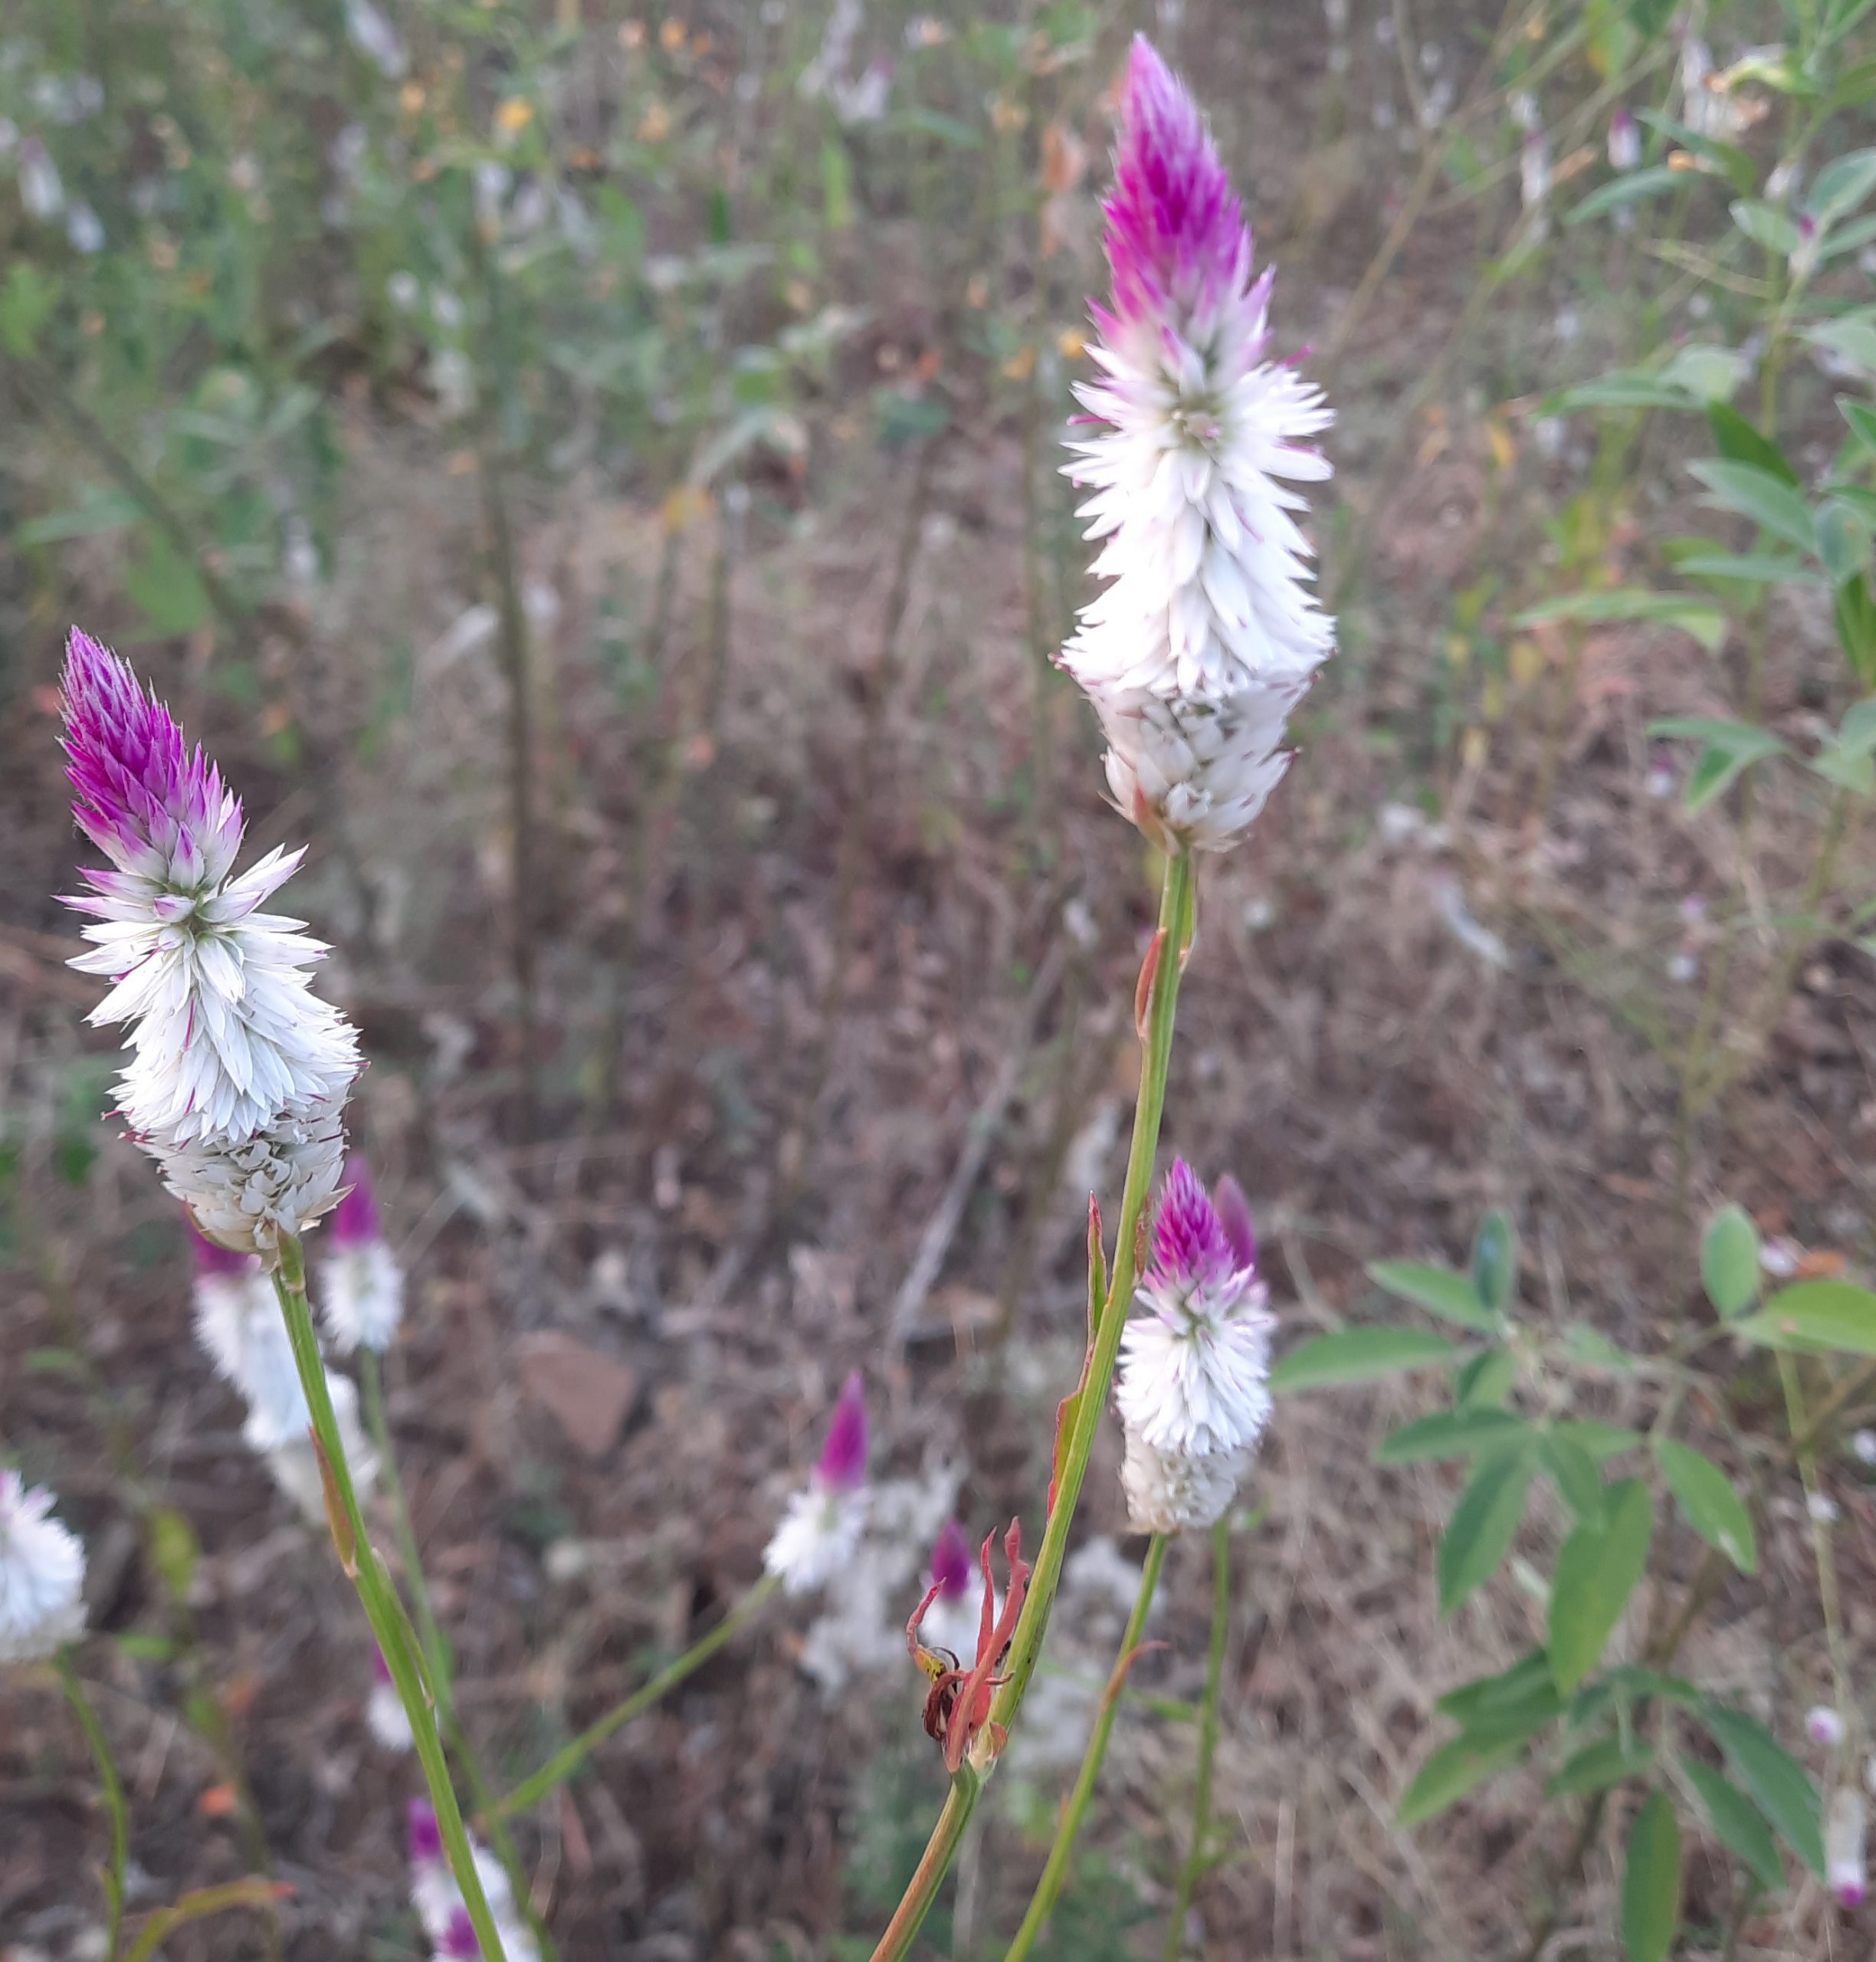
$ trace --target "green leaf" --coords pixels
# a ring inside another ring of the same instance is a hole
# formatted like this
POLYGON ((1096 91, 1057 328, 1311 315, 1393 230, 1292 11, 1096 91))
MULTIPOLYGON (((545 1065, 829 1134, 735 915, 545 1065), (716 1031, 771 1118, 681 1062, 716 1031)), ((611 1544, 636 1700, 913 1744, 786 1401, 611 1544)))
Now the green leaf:
POLYGON ((1600 1527, 1605 1520, 1605 1488, 1595 1460, 1577 1442, 1552 1431, 1541 1436, 1538 1447, 1540 1462, 1555 1482, 1562 1496, 1580 1521, 1600 1527))
POLYGON ((1546 1795, 1552 1797, 1586 1794, 1606 1790, 1628 1778, 1648 1772, 1655 1761, 1653 1749, 1631 1739, 1625 1743, 1621 1737, 1612 1737, 1587 1747, 1569 1759, 1546 1783, 1546 1795))
POLYGON ((1837 405, 1858 441, 1873 457, 1876 457, 1876 408, 1848 397, 1839 397, 1837 405))
POLYGON ((1876 1293, 1848 1282, 1832 1279, 1799 1281, 1774 1294, 1759 1313, 1731 1324, 1733 1332, 1745 1340, 1769 1347, 1808 1351, 1835 1351, 1876 1357, 1876 1293))
POLYGON ((1707 415, 1715 441, 1723 459, 1751 465, 1781 481, 1795 491, 1802 489, 1801 477, 1776 442, 1764 435, 1743 415, 1723 402, 1710 403, 1707 415))
POLYGON ((167 1662, 176 1653, 177 1645, 172 1638, 156 1631, 130 1629, 111 1637, 120 1653, 133 1660, 159 1662, 167 1662))
POLYGON ((1737 1203, 1729 1204, 1714 1215, 1703 1234, 1701 1252, 1702 1281, 1710 1301, 1720 1315, 1729 1318, 1742 1314, 1757 1297, 1760 1288, 1760 1238, 1752 1218, 1737 1203))
POLYGON ((1748 239, 1782 258, 1789 258, 1800 243, 1799 229, 1789 215, 1779 207, 1757 200, 1737 200, 1729 207, 1734 223, 1748 239))
POLYGON ((1814 525, 1809 508, 1800 494, 1775 473, 1751 464, 1723 460, 1703 460, 1689 465, 1691 473, 1708 489, 1710 504, 1748 517, 1763 530, 1808 553, 1815 550, 1814 525))
POLYGON ((1563 222, 1569 225, 1584 222, 1613 210, 1682 186, 1688 181, 1686 172, 1664 166, 1656 166, 1628 172, 1602 185, 1574 205, 1565 216, 1563 222))
POLYGON ((1693 1528, 1706 1541, 1722 1553, 1743 1573, 1755 1573, 1757 1566, 1756 1537, 1750 1514, 1722 1470, 1699 1452, 1669 1439, 1656 1439, 1653 1452, 1665 1480, 1693 1528))
POLYGON ((139 521, 142 513, 135 501, 126 494, 92 485, 81 492, 77 506, 21 524, 13 534, 19 544, 29 545, 55 543, 122 530, 139 521))
POLYGON ((1867 570, 1871 543, 1871 528, 1861 512, 1843 500, 1833 498, 1826 500, 1818 513, 1817 527, 1819 555, 1833 586, 1839 586, 1867 570))
POLYGON ((1568 1439, 1579 1446, 1599 1463, 1636 1447, 1643 1441, 1640 1433, 1625 1428, 1589 1419, 1566 1419, 1556 1422, 1550 1426, 1552 1434, 1568 1439))
POLYGON ((1783 1888, 1786 1875, 1776 1845, 1763 1818, 1743 1793, 1714 1767, 1699 1759, 1684 1757, 1679 1763, 1698 1796, 1714 1836, 1739 1859, 1756 1881, 1769 1891, 1783 1888))
POLYGON ((1435 1708, 1468 1731, 1489 1720, 1494 1713, 1528 1702, 1534 1695, 1551 1686, 1546 1659, 1542 1649, 1532 1649, 1503 1672, 1461 1684, 1436 1699, 1435 1708))
POLYGON ((1548 1652, 1553 1678, 1563 1693, 1572 1691, 1596 1665, 1646 1565, 1652 1522, 1651 1503, 1645 1481, 1632 1478, 1609 1492, 1605 1522, 1578 1524, 1560 1552, 1550 1589, 1548 1652))
POLYGON ((1865 148, 1849 152, 1832 159, 1819 170, 1805 200, 1805 209, 1824 228, 1856 209, 1876 187, 1876 149, 1865 148))
POLYGON ((1857 679, 1865 687, 1876 687, 1876 602, 1867 575, 1859 573, 1838 588, 1834 608, 1834 620, 1839 643, 1857 679))
POLYGON ((1504 1317, 1515 1291, 1518 1252, 1516 1232, 1507 1214, 1499 1208, 1486 1213, 1477 1231, 1471 1250, 1470 1263, 1471 1281, 1478 1298, 1497 1316, 1504 1317))
POLYGON ((1593 1327, 1580 1321, 1566 1325, 1563 1338, 1566 1351, 1573 1362, 1586 1367, 1631 1373, 1635 1368, 1635 1360, 1593 1327))
POLYGON ((1665 1962, 1678 1927, 1681 1882, 1680 1835, 1673 1806, 1665 1793, 1652 1793, 1637 1816, 1629 1836, 1622 1892, 1621 1924, 1623 1946, 1629 1962, 1665 1962))
POLYGON ((1480 1462, 1454 1510, 1436 1557, 1440 1613, 1448 1615, 1494 1573, 1505 1557, 1523 1517, 1533 1470, 1533 1458, 1528 1451, 1517 1447, 1489 1455, 1480 1462))
POLYGON ((1768 730, 1717 718, 1689 717, 1658 718, 1648 725, 1648 733, 1655 737, 1696 739, 1705 745, 1690 776, 1685 796, 1686 809, 1694 812, 1714 799, 1751 764, 1784 751, 1785 744, 1768 730))
POLYGON ((1765 1817, 1809 1868, 1821 1877, 1825 1870, 1819 1797, 1801 1765, 1780 1747, 1768 1731, 1750 1717, 1711 1699, 1704 1699, 1698 1707, 1699 1717, 1724 1753, 1736 1775, 1765 1817))
POLYGON ((1717 553, 1694 555, 1676 560, 1674 569, 1689 576, 1733 580, 1756 584, 1802 584, 1821 586, 1828 583, 1822 576, 1798 559, 1773 553, 1717 553))
POLYGON ((1370 1279, 1389 1294, 1409 1301, 1444 1318, 1487 1334, 1503 1333, 1503 1317, 1484 1301, 1468 1276, 1431 1264, 1401 1261, 1385 1261, 1370 1263, 1366 1270, 1370 1279))
POLYGON ((1876 372, 1876 323, 1860 315, 1850 315, 1816 323, 1803 330, 1803 336, 1814 345, 1838 356, 1841 359, 1867 372, 1876 372))
POLYGON ((1409 1424, 1390 1433, 1378 1446, 1373 1456, 1377 1465, 1402 1465, 1475 1455, 1522 1439, 1532 1429, 1527 1420, 1503 1409, 1487 1406, 1440 1412, 1409 1424))
POLYGON ((1750 153, 1740 147, 1708 138, 1661 112, 1644 109, 1638 113, 1640 121, 1671 138, 1677 145, 1709 163, 1730 182, 1737 195, 1746 195, 1757 182, 1761 167, 1750 153))
POLYGON ((57 307, 59 287, 54 281, 23 258, 14 258, 3 287, 0 287, 0 349, 18 358, 31 356, 39 332, 57 307))
POLYGON ((1271 1388, 1277 1395, 1372 1380, 1408 1370, 1452 1361, 1469 1353, 1466 1349, 1444 1338, 1419 1330, 1376 1327, 1349 1329, 1309 1339, 1286 1353, 1271 1370, 1271 1388))
POLYGON ((1402 1826, 1414 1826, 1439 1814, 1517 1758, 1522 1745, 1517 1741, 1481 1747, 1463 1734, 1437 1749, 1427 1760, 1399 1802, 1396 1813, 1402 1826))
POLYGON ((1488 1347, 1477 1353, 1453 1372, 1453 1393, 1456 1403, 1470 1409, 1504 1406, 1517 1381, 1519 1364, 1516 1353, 1504 1347, 1488 1347))
POLYGON ((1614 371, 1596 379, 1557 392, 1544 399, 1544 413, 1566 414, 1585 410, 1662 408, 1688 410, 1701 407, 1701 399, 1684 388, 1665 382, 1658 369, 1614 371))
POLYGON ((1723 643, 1727 629, 1724 612, 1714 601, 1703 595, 1653 592, 1639 588, 1584 592, 1553 599, 1523 611, 1513 622, 1520 629, 1563 619, 1592 623, 1635 621, 1665 624, 1687 632, 1710 652, 1716 652, 1723 643))
POLYGON ((1743 356, 1730 348, 1696 343, 1680 348, 1658 372, 1659 379, 1665 385, 1682 388, 1698 402, 1710 406, 1728 400, 1737 390, 1751 365, 1743 356))

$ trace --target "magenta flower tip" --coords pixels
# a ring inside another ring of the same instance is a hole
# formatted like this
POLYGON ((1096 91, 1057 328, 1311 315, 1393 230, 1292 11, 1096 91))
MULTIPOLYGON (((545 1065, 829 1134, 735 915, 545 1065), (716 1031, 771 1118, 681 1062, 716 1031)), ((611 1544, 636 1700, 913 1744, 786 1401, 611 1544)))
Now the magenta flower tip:
POLYGON ((383 1237, 382 1219, 372 1187, 368 1169, 362 1155, 354 1153, 347 1160, 343 1176, 349 1188, 330 1216, 330 1231, 333 1245, 352 1248, 381 1240, 383 1237))
POLYGON ((1241 208, 1195 102, 1143 35, 1135 37, 1123 92, 1114 192, 1106 205, 1107 242, 1117 314, 1128 321, 1163 311, 1172 295, 1190 304, 1215 296, 1231 278, 1242 277, 1250 264, 1251 241, 1241 208))
POLYGON ((444 1849, 439 1823, 435 1810, 427 1800, 414 1797, 407 1803, 407 1821, 411 1859, 415 1865, 434 1864, 444 1859, 444 1849))
POLYGON ((1163 1184, 1154 1228, 1154 1268, 1159 1279, 1179 1284, 1231 1269, 1233 1252, 1223 1225, 1203 1185, 1184 1160, 1176 1160, 1163 1184))
POLYGON ((183 1216, 198 1278, 240 1277, 255 1270, 256 1263, 252 1256, 229 1249, 208 1239, 199 1229, 192 1215, 185 1207, 183 1216))
POLYGON ((854 1491, 864 1482, 867 1459, 868 1435, 863 1380, 857 1370, 846 1379, 815 1473, 822 1485, 831 1490, 854 1491))
POLYGON ((390 1685, 394 1680, 382 1650, 375 1645, 372 1649, 373 1672, 375 1678, 381 1685, 390 1685))
POLYGON ((464 1958, 465 1962, 474 1962, 481 1954, 479 1941, 467 1907, 460 1905, 453 1911, 443 1935, 438 1953, 449 1958, 464 1958))
POLYGON ((162 880, 199 880, 213 863, 218 876, 225 871, 241 842, 241 809, 200 750, 188 750, 180 727, 160 700, 140 685, 128 664, 76 626, 69 635, 61 681, 68 778, 77 795, 73 815, 86 835, 121 868, 162 880))
POLYGON ((974 1562, 973 1549, 960 1523, 953 1518, 945 1524, 934 1545, 930 1566, 930 1580, 942 1599, 953 1600, 966 1596, 972 1584, 974 1562))

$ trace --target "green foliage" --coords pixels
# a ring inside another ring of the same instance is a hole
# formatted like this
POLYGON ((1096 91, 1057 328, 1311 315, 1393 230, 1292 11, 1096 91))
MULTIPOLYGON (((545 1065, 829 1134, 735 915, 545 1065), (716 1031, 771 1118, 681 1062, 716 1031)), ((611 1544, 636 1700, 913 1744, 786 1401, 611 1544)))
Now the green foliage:
POLYGON ((1741 1572, 1756 1573, 1758 1562, 1756 1537, 1750 1513, 1720 1468, 1693 1448, 1663 1437, 1654 1441, 1654 1455, 1665 1481, 1690 1524, 1704 1540, 1723 1554, 1741 1572))
POLYGON ((1371 1380, 1436 1363, 1452 1362, 1468 1352, 1445 1338, 1415 1330, 1382 1327, 1345 1330, 1307 1340, 1286 1353, 1272 1370, 1271 1383, 1273 1393, 1279 1395, 1371 1380))
POLYGON ((1596 1665, 1645 1568, 1652 1527, 1652 1510, 1647 1484, 1639 1478, 1625 1481, 1610 1491, 1605 1517, 1584 1517, 1572 1533, 1558 1557, 1550 1593, 1547 1651, 1552 1674, 1560 1693, 1573 1692, 1596 1665))
POLYGON ((1729 1204, 1715 1214, 1703 1235, 1701 1252, 1701 1276, 1708 1298, 1722 1317, 1732 1317, 1741 1314, 1759 1296, 1760 1281, 1759 1235, 1750 1216, 1737 1204, 1729 1204))
POLYGON ((1520 1445, 1491 1452, 1481 1460, 1456 1505, 1438 1550, 1437 1571, 1441 1613, 1448 1615, 1498 1570, 1521 1521, 1535 1468, 1534 1454, 1520 1445))
POLYGON ((1759 1313, 1732 1324, 1733 1332, 1743 1340, 1774 1347, 1813 1352, 1831 1351, 1876 1357, 1876 1291, 1844 1281, 1820 1279, 1796 1282, 1773 1295, 1759 1313))
POLYGON ((1672 1947, 1679 1920, 1681 1852, 1679 1830, 1672 1803, 1664 1793, 1656 1791, 1645 1802, 1632 1827, 1625 1857, 1621 1905, 1621 1923, 1624 1948, 1629 1962, 1662 1962, 1672 1947))

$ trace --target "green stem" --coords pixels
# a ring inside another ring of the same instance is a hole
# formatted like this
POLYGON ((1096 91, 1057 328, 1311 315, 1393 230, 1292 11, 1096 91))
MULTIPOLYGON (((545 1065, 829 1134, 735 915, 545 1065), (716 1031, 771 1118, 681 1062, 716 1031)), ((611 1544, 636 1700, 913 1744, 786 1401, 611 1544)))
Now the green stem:
POLYGON ((532 1885, 503 1816, 496 1808, 496 1794, 454 1704, 452 1657, 435 1616, 389 1430, 385 1404, 381 1357, 369 1347, 361 1350, 364 1408, 367 1431, 376 1451, 440 1727, 450 1755, 463 1772, 477 1815, 488 1829, 490 1840, 546 1962, 556 1962, 557 1953, 550 1931, 533 1905, 532 1885))
POLYGON ((1195 1783, 1192 1832, 1189 1852, 1178 1876, 1174 1905, 1164 1953, 1164 1962, 1178 1962, 1183 1949, 1187 1923, 1199 1884, 1207 1868, 1205 1846, 1210 1829, 1213 1768, 1219 1733, 1218 1710, 1231 1606, 1230 1530, 1228 1518, 1220 1518, 1213 1528, 1214 1592, 1206 1679, 1199 1718, 1199 1741, 1195 1783))
MULTIPOLYGON (((989 1723, 1008 1733, 1033 1674, 1061 1576, 1067 1540, 1107 1402, 1127 1310, 1133 1291, 1137 1248, 1152 1178, 1169 1067, 1180 970, 1193 927, 1193 873, 1190 858, 1182 853, 1166 862, 1159 910, 1159 953, 1152 979, 1142 1073, 1110 1284, 1101 1309, 1042 1542, 1004 1667, 1006 1679, 992 1706, 989 1723)), ((979 1780, 973 1777, 967 1786, 956 1780, 912 1882, 874 1951, 871 1962, 894 1962, 905 1954, 936 1893, 976 1799, 979 1780)))
POLYGON ((111 1854, 103 1880, 107 1907, 107 1962, 116 1962, 120 1944, 124 1911, 129 1835, 127 1803, 108 1740, 77 1671, 69 1646, 59 1650, 55 1662, 64 1691, 80 1724, 97 1768, 110 1829, 111 1854))
POLYGON ((480 1880, 445 1760, 415 1632, 366 1531, 326 1382, 307 1294, 303 1249, 297 1236, 283 1233, 274 1279, 326 1479, 329 1521, 342 1564, 352 1580, 408 1718, 448 1858, 486 1962, 505 1962, 503 1946, 480 1880))
POLYGON ((981 1780, 967 1762, 953 1777, 952 1786, 920 1861, 875 1951, 874 1962, 888 1956, 901 1957, 907 1951, 934 1901, 939 1888, 960 1843, 981 1790, 981 1780))
POLYGON ((1024 1962, 1044 1929, 1065 1884, 1073 1848, 1087 1815, 1117 1714, 1126 1676, 1142 1640, 1146 1619, 1157 1586, 1168 1542, 1166 1535, 1155 1533, 1150 1543, 1134 1605, 1122 1638, 1120 1650, 1104 1693, 1076 1781, 1065 1806, 1045 1865, 1016 1935, 1007 1952, 1005 1962, 1024 1962))
POLYGON ((1856 1748, 1860 1723, 1851 1680, 1848 1652, 1842 1622, 1836 1571, 1828 1524, 1821 1515, 1813 1429, 1808 1419, 1797 1358, 1789 1350, 1779 1349, 1776 1354, 1793 1449, 1806 1498, 1822 1609, 1832 1668, 1835 1704, 1845 1719, 1849 1750, 1856 1748))
POLYGON ((507 1818, 536 1803, 576 1771, 600 1744, 693 1673, 749 1622, 776 1592, 779 1583, 776 1576, 765 1574, 714 1628, 637 1691, 616 1705, 566 1745, 549 1762, 493 1806, 490 1819, 507 1818))

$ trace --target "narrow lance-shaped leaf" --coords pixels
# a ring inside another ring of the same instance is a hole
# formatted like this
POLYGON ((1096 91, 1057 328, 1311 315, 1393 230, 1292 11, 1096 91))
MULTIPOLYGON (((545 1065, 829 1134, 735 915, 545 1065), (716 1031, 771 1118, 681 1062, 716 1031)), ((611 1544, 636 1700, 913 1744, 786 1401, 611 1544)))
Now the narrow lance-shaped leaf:
POLYGON ((1272 1369, 1271 1383, 1273 1392, 1281 1394, 1369 1381, 1407 1370, 1449 1362, 1468 1353, 1461 1346, 1428 1332, 1414 1329, 1366 1327, 1345 1330, 1307 1340, 1284 1354, 1272 1369))
POLYGON ((1366 1269, 1370 1279, 1389 1294, 1409 1301, 1443 1318, 1484 1333, 1495 1334, 1502 1331, 1502 1317, 1482 1298, 1471 1277, 1429 1263, 1390 1260, 1371 1263, 1366 1269))
POLYGON ((1680 1836, 1672 1803, 1665 1794, 1657 1790, 1645 1803, 1631 1830, 1625 1867, 1621 1908, 1622 1935, 1628 1962, 1664 1962, 1672 1945, 1678 1925, 1681 1879, 1680 1836))
POLYGON ((1785 1882, 1783 1864, 1769 1827, 1749 1799, 1716 1768, 1697 1758, 1683 1758, 1680 1767, 1694 1788, 1715 1837, 1740 1859, 1760 1886, 1769 1891, 1779 1889, 1785 1882))
POLYGON ((1504 1559, 1523 1517, 1533 1468, 1532 1455, 1523 1449, 1494 1453, 1481 1462, 1458 1503, 1441 1540, 1436 1560, 1441 1614, 1448 1614, 1494 1573, 1504 1559))
POLYGON ((1721 1747, 1739 1780, 1771 1825, 1812 1871, 1821 1876, 1825 1870, 1820 1806, 1816 1790, 1802 1766, 1754 1718, 1707 1698, 1698 1706, 1700 1718, 1721 1747))
POLYGON ((1651 1534, 1652 1511, 1645 1481, 1630 1478, 1609 1491, 1603 1522, 1586 1521, 1574 1530, 1560 1554, 1552 1582, 1549 1620, 1549 1655, 1553 1675, 1560 1689, 1567 1694, 1596 1666, 1644 1570, 1651 1534))
POLYGON ((1756 1537, 1750 1513, 1720 1468, 1695 1449, 1670 1439, 1661 1439, 1655 1442, 1655 1455, 1668 1485, 1694 1529, 1744 1573, 1755 1573, 1758 1564, 1756 1537))

